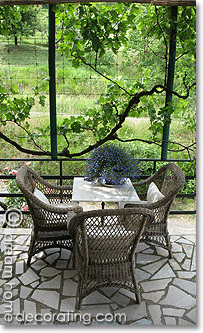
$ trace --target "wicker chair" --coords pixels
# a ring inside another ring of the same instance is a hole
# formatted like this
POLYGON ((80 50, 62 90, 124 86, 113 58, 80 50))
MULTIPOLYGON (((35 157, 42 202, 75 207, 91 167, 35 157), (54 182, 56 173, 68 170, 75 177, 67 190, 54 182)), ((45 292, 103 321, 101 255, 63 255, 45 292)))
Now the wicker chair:
POLYGON ((175 163, 170 163, 161 167, 161 168, 151 176, 145 180, 133 183, 135 189, 141 201, 142 200, 146 200, 148 190, 150 183, 154 183, 158 189, 163 195, 161 199, 155 202, 142 201, 141 203, 137 202, 133 204, 129 204, 129 203, 124 206, 126 208, 138 207, 142 207, 147 208, 153 210, 154 216, 152 223, 146 226, 144 231, 142 235, 142 241, 148 241, 156 243, 160 245, 169 251, 170 258, 172 258, 172 252, 168 234, 167 221, 168 215, 172 204, 177 194, 183 186, 185 181, 185 176, 183 172, 175 163))
MULTIPOLYGON (((0 202, 0 207, 4 209, 2 210, 5 210, 5 212, 8 208, 6 204, 1 201, 0 202)), ((7 222, 5 221, 2 226, 2 228, 6 228, 7 226, 7 222)))
POLYGON ((135 271, 135 252, 142 232, 146 223, 150 222, 153 216, 150 210, 143 208, 135 208, 131 209, 101 209, 80 213, 72 218, 69 225, 70 234, 73 238, 75 257, 75 262, 79 277, 78 294, 76 306, 77 311, 81 307, 82 301, 88 294, 103 287, 110 286, 116 286, 125 288, 135 293, 137 302, 140 303, 140 294, 135 271))
POLYGON ((72 251, 73 249, 73 244, 67 228, 68 221, 77 213, 78 213, 84 210, 76 203, 71 203, 72 191, 72 186, 60 186, 54 185, 44 180, 34 171, 26 166, 22 166, 19 170, 16 176, 16 181, 18 186, 24 195, 29 207, 33 221, 33 227, 28 255, 27 265, 30 266, 31 257, 35 254, 47 248, 63 247, 72 251), (44 201, 39 197, 42 196, 44 201), (38 191, 38 193, 34 192, 38 191))

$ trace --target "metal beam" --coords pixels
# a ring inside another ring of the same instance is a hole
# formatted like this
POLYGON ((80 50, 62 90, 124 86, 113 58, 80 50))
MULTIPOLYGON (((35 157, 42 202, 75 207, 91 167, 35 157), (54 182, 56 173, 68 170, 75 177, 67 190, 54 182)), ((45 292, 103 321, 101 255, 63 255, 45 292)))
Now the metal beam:
POLYGON ((49 84, 49 90, 50 112, 50 116, 51 138, 51 158, 53 159, 57 159, 57 129, 56 108, 56 89, 55 68, 55 14, 51 7, 54 5, 49 5, 49 75, 50 79, 49 84))
MULTIPOLYGON (((45 4, 49 4, 68 3, 89 3, 90 1, 88 0, 0 0, 0 5, 26 5, 45 4)), ((196 1, 194 0, 126 0, 126 2, 143 3, 148 3, 153 5, 164 6, 196 6, 196 1)), ((123 0, 99 0, 101 1, 96 0, 92 0, 91 2, 123 2, 123 0)))
MULTIPOLYGON (((175 66, 176 46, 177 25, 178 7, 176 6, 172 6, 171 9, 171 33, 170 37, 169 58, 168 72, 167 83, 167 90, 166 94, 165 107, 167 108, 170 102, 172 102, 172 94, 174 79, 175 66)), ((168 145, 169 136, 170 124, 170 113, 168 112, 169 113, 165 115, 164 119, 166 123, 165 124, 163 128, 162 146, 161 159, 165 160, 167 159, 168 145)))

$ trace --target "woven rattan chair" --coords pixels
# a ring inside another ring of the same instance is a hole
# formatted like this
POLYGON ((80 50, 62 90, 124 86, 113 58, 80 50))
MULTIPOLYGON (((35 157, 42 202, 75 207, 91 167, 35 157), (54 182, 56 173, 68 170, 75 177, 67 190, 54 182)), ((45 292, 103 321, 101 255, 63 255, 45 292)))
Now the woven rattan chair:
POLYGON ((35 254, 47 248, 63 247, 72 251, 73 247, 72 239, 70 237, 67 225, 72 216, 84 210, 76 203, 71 203, 72 193, 72 186, 60 186, 54 185, 46 181, 42 178, 34 171, 26 166, 22 166, 19 170, 16 176, 16 183, 23 193, 28 204, 33 221, 33 227, 28 255, 27 265, 30 266, 31 257, 35 254), (44 202, 39 196, 39 192, 43 198, 44 202))
MULTIPOLYGON (((1 201, 0 202, 0 207, 4 209, 3 210, 7 211, 6 210, 8 209, 6 204, 1 201)), ((4 228, 8 227, 7 226, 7 222, 5 221, 2 226, 4 228)))
POLYGON ((170 258, 172 258, 172 254, 171 245, 169 239, 167 224, 167 220, 170 209, 173 202, 177 194, 183 186, 185 181, 185 176, 182 170, 177 165, 173 163, 169 163, 162 167, 150 177, 142 181, 137 182, 133 184, 136 191, 139 197, 142 202, 135 202, 135 204, 127 204, 123 207, 129 208, 136 207, 144 207, 153 210, 154 216, 152 223, 146 226, 144 231, 142 235, 142 241, 148 241, 156 243, 160 245, 169 251, 170 258), (147 199, 147 194, 150 183, 154 183, 163 196, 161 199, 155 202, 143 201, 147 199))
POLYGON ((140 303, 140 294, 135 271, 135 252, 142 232, 146 223, 150 222, 153 215, 150 210, 142 208, 134 208, 132 209, 101 209, 80 213, 72 218, 69 225, 70 233, 73 237, 75 256, 75 262, 79 277, 78 294, 76 306, 77 311, 81 307, 82 301, 88 294, 103 287, 112 286, 122 287, 135 293, 137 302, 140 303))

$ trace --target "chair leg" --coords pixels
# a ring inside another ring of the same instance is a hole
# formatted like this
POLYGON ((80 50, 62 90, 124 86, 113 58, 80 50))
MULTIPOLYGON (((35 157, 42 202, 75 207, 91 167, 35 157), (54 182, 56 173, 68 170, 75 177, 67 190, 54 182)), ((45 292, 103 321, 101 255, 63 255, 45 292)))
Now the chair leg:
POLYGON ((166 242, 169 254, 169 258, 172 259, 173 257, 172 249, 169 237, 168 233, 166 237, 166 242))
POLYGON ((135 292, 136 300, 139 305, 141 302, 141 297, 139 288, 136 277, 134 275, 134 280, 135 292))
POLYGON ((173 254, 171 248, 169 248, 168 252, 169 250, 169 258, 172 259, 173 258, 173 254))
POLYGON ((72 255, 73 269, 77 268, 76 267, 75 262, 75 256, 73 251, 72 255))
POLYGON ((79 286, 78 287, 76 297, 76 299, 75 312, 79 311, 81 307, 82 303, 82 298, 80 297, 79 286))
POLYGON ((34 246, 33 244, 32 248, 29 249, 28 254, 27 266, 29 267, 30 265, 33 254, 33 250, 34 246))
POLYGON ((80 310, 82 304, 82 300, 79 296, 78 301, 78 310, 80 310))
POLYGON ((32 255, 30 255, 28 256, 27 265, 29 268, 31 260, 32 255))
POLYGON ((141 297, 139 287, 136 276, 135 268, 135 264, 133 262, 132 265, 132 278, 135 289, 135 294, 137 303, 140 304, 141 302, 141 297))
POLYGON ((34 245, 35 241, 35 237, 33 234, 31 237, 30 248, 29 246, 28 256, 27 265, 29 268, 31 260, 33 253, 34 245))
POLYGON ((140 291, 136 291, 135 294, 137 303, 140 304, 141 302, 141 300, 140 291))

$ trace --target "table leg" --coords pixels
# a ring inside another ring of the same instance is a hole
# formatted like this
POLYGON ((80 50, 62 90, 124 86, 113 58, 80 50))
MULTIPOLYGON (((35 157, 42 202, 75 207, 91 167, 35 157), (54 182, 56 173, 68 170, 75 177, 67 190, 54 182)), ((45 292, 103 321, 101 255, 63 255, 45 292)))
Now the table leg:
MULTIPOLYGON (((101 224, 104 225, 104 217, 101 217, 101 224)), ((106 208, 105 207, 105 202, 102 202, 102 209, 106 208)))

